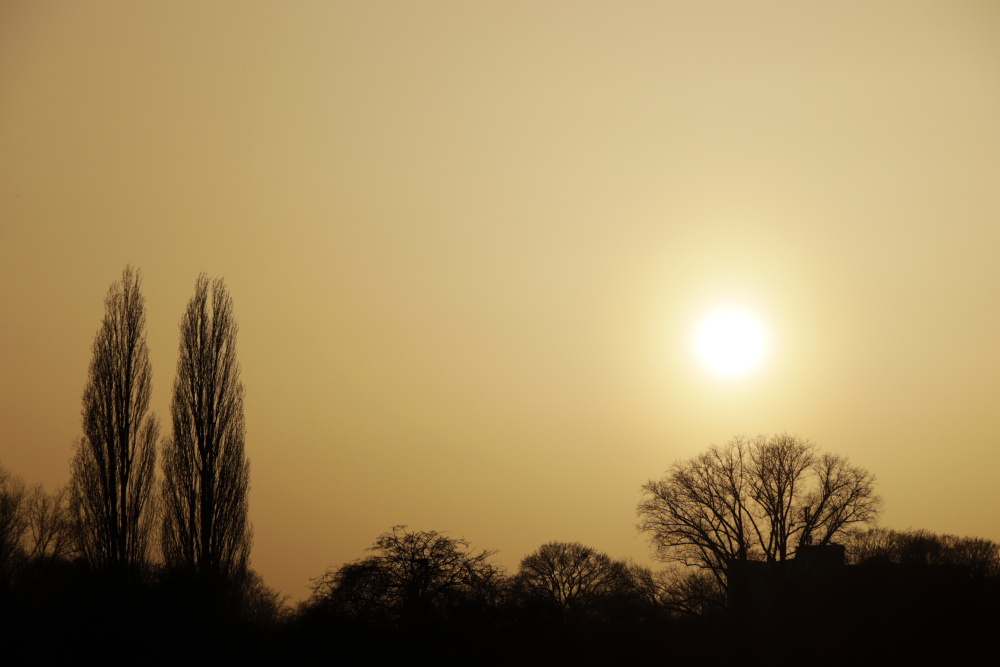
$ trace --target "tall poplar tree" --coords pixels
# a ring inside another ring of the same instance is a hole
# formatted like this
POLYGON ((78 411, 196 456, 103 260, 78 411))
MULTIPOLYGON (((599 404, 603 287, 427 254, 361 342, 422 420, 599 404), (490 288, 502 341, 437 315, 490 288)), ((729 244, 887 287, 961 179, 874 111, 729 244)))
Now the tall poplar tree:
POLYGON ((105 316, 93 343, 93 353, 83 397, 82 419, 84 435, 78 440, 72 464, 71 491, 82 551, 93 565, 122 577, 132 577, 147 560, 154 517, 153 492, 155 459, 159 425, 155 415, 147 414, 151 392, 151 371, 145 332, 145 304, 141 292, 141 274, 127 265, 120 281, 112 283, 105 300, 105 316))
POLYGON ((236 353, 237 322, 234 318, 232 300, 222 279, 209 280, 204 273, 197 278, 194 294, 180 323, 179 355, 171 408, 173 428, 172 438, 165 440, 163 455, 163 520, 161 544, 166 565, 175 571, 192 577, 203 591, 214 594, 230 591, 246 578, 252 537, 248 517, 249 465, 244 454, 244 434, 243 388, 236 353))

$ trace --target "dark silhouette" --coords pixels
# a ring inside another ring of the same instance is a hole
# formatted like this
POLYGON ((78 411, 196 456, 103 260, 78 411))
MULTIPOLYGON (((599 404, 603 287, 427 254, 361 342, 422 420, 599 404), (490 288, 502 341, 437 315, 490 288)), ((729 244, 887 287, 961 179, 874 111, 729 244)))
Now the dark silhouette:
POLYGON ((851 531, 846 537, 846 547, 847 561, 852 564, 936 565, 960 567, 967 571, 969 577, 976 580, 1000 576, 1000 545, 988 539, 937 534, 922 529, 901 531, 880 527, 866 530, 851 531))
POLYGON ((316 581, 308 607, 315 611, 358 623, 369 628, 400 628, 416 630, 440 625, 460 610, 495 602, 502 587, 502 572, 488 560, 496 552, 489 550, 475 552, 466 540, 447 536, 434 531, 410 531, 400 525, 379 536, 370 549, 373 555, 327 572, 316 581))
POLYGON ((27 526, 26 515, 26 494, 23 481, 0 465, 0 585, 9 578, 18 560, 22 554, 21 540, 27 526))
POLYGON ((548 603, 563 611, 575 606, 588 604, 605 597, 636 590, 639 582, 628 562, 614 560, 607 555, 577 542, 551 542, 541 546, 538 550, 522 559, 515 585, 523 596, 548 603))
POLYGON ((79 526, 80 548, 93 565, 123 578, 134 575, 147 561, 154 515, 153 492, 155 449, 159 426, 154 414, 147 415, 151 391, 151 371, 145 334, 145 304, 140 291, 141 279, 140 273, 127 265, 120 281, 112 284, 105 301, 105 318, 93 342, 93 354, 83 398, 83 436, 77 443, 72 465, 71 491, 75 516, 79 526))
POLYGON ((68 557, 74 550, 73 528, 68 505, 68 488, 64 486, 57 489, 51 494, 46 492, 41 484, 36 484, 27 497, 26 535, 29 541, 26 547, 27 557, 35 560, 54 561, 68 557))
POLYGON ((204 273, 198 277, 194 292, 180 325, 179 355, 171 408, 174 436, 164 441, 162 497, 163 501, 162 548, 165 566, 197 583, 197 588, 214 596, 235 594, 247 578, 252 536, 248 518, 249 465, 244 453, 243 387, 236 352, 237 327, 231 298, 221 278, 210 283, 204 273))
POLYGON ((709 570, 693 567, 686 567, 677 564, 657 574, 657 582, 659 589, 659 599, 665 608, 676 615, 708 618, 720 618, 726 613, 726 592, 717 579, 709 570))
MULTIPOLYGON (((998 617, 998 576, 976 573, 976 567, 944 557, 948 540, 925 531, 898 532, 879 529, 862 532, 896 535, 903 551, 884 552, 852 565, 845 557, 851 550, 840 544, 800 547, 793 558, 783 561, 733 561, 729 567, 728 623, 739 630, 739 642, 773 663, 792 658, 846 660, 863 655, 876 659, 931 661, 980 652, 998 617)), ((980 539, 954 538, 959 542, 990 543, 980 539)), ((864 545, 871 545, 870 535, 861 538, 864 545)))
POLYGON ((729 562, 747 560, 783 561, 792 554, 798 540, 821 546, 828 543, 849 527, 875 520, 882 500, 874 493, 874 475, 849 464, 846 458, 819 452, 815 445, 793 436, 781 435, 771 437, 735 438, 724 446, 711 446, 708 452, 687 461, 673 463, 663 479, 643 485, 644 498, 638 507, 639 529, 647 533, 660 558, 709 569, 724 588, 729 562))

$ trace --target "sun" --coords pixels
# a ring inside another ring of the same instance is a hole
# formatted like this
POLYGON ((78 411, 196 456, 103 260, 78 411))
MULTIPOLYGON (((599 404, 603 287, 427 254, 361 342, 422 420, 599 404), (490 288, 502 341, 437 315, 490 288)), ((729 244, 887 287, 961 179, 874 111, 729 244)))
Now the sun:
POLYGON ((758 319, 746 310, 731 308, 714 311, 703 320, 697 331, 696 344, 698 354, 703 363, 714 372, 726 375, 735 375, 744 373, 758 366, 764 355, 767 341, 764 328, 758 319))

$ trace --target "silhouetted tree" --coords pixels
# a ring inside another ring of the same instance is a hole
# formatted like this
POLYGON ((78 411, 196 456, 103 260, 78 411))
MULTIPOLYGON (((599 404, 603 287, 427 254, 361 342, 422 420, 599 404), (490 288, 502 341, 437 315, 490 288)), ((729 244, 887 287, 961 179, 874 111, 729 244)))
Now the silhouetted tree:
POLYGON ((26 550, 29 558, 36 560, 57 560, 69 556, 74 548, 74 534, 68 506, 68 487, 60 487, 50 494, 45 491, 41 484, 37 484, 28 495, 26 503, 27 543, 26 550))
POLYGON ((80 546, 90 563, 124 577, 146 562, 154 513, 153 487, 156 443, 159 426, 154 414, 147 415, 151 391, 151 371, 145 334, 145 305, 140 291, 141 277, 138 271, 126 266, 121 281, 112 284, 105 300, 105 316, 93 344, 93 354, 83 398, 83 436, 77 443, 72 465, 71 493, 75 516, 80 528, 80 546))
POLYGON ((881 527, 850 531, 845 544, 848 562, 856 564, 865 563, 876 563, 910 565, 937 565, 958 566, 966 569, 970 577, 978 579, 1000 576, 1000 544, 984 538, 962 537, 946 534, 940 535, 924 529, 898 530, 881 527))
POLYGON ((373 555, 327 572, 316 581, 309 604, 313 608, 323 608, 337 616, 359 621, 369 628, 377 626, 423 626, 441 620, 454 610, 470 604, 479 605, 494 603, 500 591, 501 571, 488 561, 495 551, 486 550, 474 552, 467 540, 448 537, 434 531, 424 532, 407 531, 405 526, 400 525, 381 535, 369 550, 373 555))
POLYGON ((698 568, 675 566, 657 574, 657 581, 660 600, 666 609, 678 614, 705 617, 722 616, 726 607, 726 593, 716 578, 708 571, 698 568))
POLYGON ((0 465, 0 578, 8 577, 15 565, 15 561, 22 555, 22 546, 21 541, 27 525, 25 507, 26 494, 23 481, 0 465))
POLYGON ((245 582, 242 585, 242 605, 243 619, 259 627, 269 625, 274 625, 289 621, 293 613, 292 608, 287 604, 290 596, 284 595, 268 586, 261 576, 254 570, 248 568, 245 582))
POLYGON ((633 589, 633 574, 626 562, 614 560, 607 555, 577 542, 551 542, 541 546, 538 550, 522 559, 517 577, 517 585, 524 595, 549 602, 564 611, 573 606, 590 602, 600 597, 633 589))
POLYGON ((232 300, 221 278, 211 282, 203 273, 197 280, 194 294, 181 321, 179 356, 171 409, 174 436, 164 442, 162 491, 164 513, 161 545, 167 567, 194 576, 203 590, 224 593, 246 579, 252 538, 248 515, 249 464, 244 453, 243 387, 236 352, 237 324, 233 314, 232 300))
POLYGON ((724 446, 711 446, 708 452, 689 460, 674 463, 663 478, 643 485, 644 498, 638 507, 639 529, 647 533, 660 558, 709 569, 723 587, 726 583, 726 569, 732 560, 782 561, 791 556, 798 544, 826 545, 852 526, 875 520, 882 500, 874 493, 875 476, 860 468, 850 465, 846 458, 820 452, 812 443, 787 434, 770 437, 736 437, 724 446))

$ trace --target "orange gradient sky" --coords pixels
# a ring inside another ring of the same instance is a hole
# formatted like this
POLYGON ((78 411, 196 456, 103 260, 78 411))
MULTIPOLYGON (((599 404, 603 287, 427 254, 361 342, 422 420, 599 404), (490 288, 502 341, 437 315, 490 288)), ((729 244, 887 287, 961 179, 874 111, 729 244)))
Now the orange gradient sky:
POLYGON ((0 463, 29 483, 64 484, 80 422, 81 396, 106 291, 128 262, 142 269, 154 382, 153 407, 167 430, 181 316, 200 271, 225 278, 235 302, 246 404, 255 566, 269 584, 299 599, 310 578, 352 559, 395 523, 467 538, 511 568, 545 541, 579 541, 613 555, 650 562, 650 549, 635 527, 640 486, 671 464, 739 434, 794 432, 876 473, 885 502, 883 525, 1000 538, 1000 4, 993 2, 56 2, 5 0, 0 15, 0 463), (700 365, 693 340, 700 319, 721 303, 754 311, 770 332, 766 358, 748 374, 723 378, 700 365))

